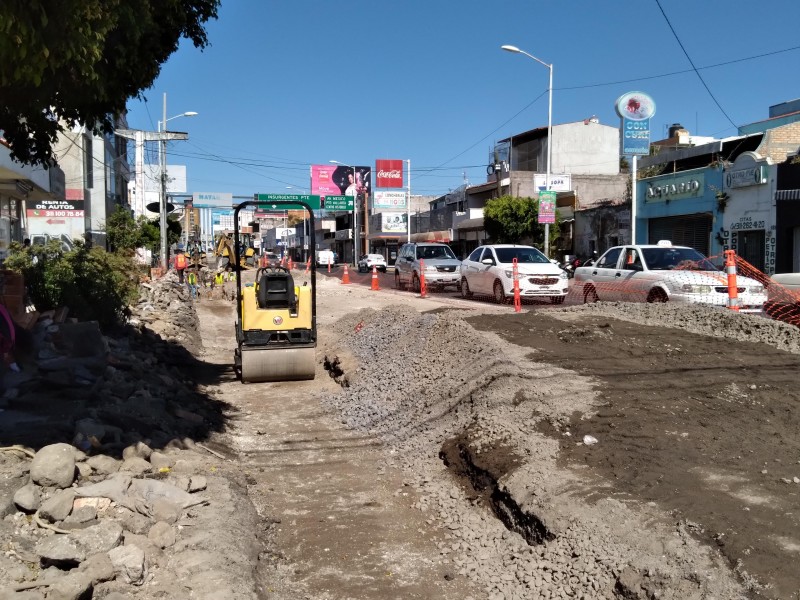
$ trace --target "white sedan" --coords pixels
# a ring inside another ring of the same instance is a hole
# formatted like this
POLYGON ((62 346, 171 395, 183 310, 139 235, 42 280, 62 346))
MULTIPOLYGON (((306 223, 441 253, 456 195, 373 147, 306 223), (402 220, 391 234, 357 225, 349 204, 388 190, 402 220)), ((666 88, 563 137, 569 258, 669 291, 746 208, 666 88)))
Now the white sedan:
MULTIPOLYGON (((690 247, 674 246, 669 241, 661 241, 655 245, 634 245, 613 247, 606 251, 593 265, 577 268, 575 272, 575 284, 582 289, 584 302, 607 301, 681 302, 706 304, 723 307, 727 306, 729 301, 727 274, 716 267, 702 254, 690 247)), ((737 276, 737 287, 740 312, 761 312, 768 298, 764 286, 756 280, 742 276, 737 276)))
POLYGON ((474 294, 491 295, 498 304, 514 296, 513 261, 517 259, 520 295, 527 298, 534 297, 547 298, 554 304, 561 304, 567 294, 569 285, 567 273, 554 264, 537 249, 531 246, 499 244, 477 247, 461 264, 460 290, 463 297, 468 298, 474 294))

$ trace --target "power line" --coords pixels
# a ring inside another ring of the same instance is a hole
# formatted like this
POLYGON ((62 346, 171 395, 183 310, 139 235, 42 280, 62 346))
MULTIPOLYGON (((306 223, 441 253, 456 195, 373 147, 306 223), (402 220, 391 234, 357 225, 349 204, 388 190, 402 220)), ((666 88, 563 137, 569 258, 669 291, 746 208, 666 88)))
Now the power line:
MULTIPOLYGON (((464 150, 439 165, 435 169, 442 167, 470 150, 485 140, 500 129, 506 125, 535 103, 549 91, 545 90, 532 101, 507 120, 486 135, 464 150)), ((428 173, 423 169, 416 169, 416 172, 422 171, 424 173, 428 173)), ((419 178, 428 176, 425 174, 421 175, 418 175, 419 178)))
MULTIPOLYGON (((555 87, 554 91, 564 91, 584 89, 609 86, 625 83, 630 83, 668 77, 676 75, 695 72, 694 68, 659 74, 609 82, 604 82, 592 84, 587 84, 575 86, 555 87)), ((792 47, 770 52, 717 63, 697 68, 700 70, 706 70, 739 63, 775 55, 792 51, 799 50, 800 46, 794 46, 792 47)))
POLYGON ((692 67, 692 68, 714 102, 723 114, 734 127, 738 127, 723 108, 712 92, 695 65, 673 27, 662 7, 659 0, 654 0, 666 21, 672 33, 692 67))

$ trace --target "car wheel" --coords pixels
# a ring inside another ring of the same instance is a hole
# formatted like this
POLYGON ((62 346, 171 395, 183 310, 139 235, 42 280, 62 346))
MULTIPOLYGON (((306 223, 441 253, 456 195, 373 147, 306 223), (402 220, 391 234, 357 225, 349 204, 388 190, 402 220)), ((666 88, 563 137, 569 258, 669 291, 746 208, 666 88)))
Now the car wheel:
POLYGON ((598 302, 599 298, 595 289, 593 285, 588 285, 585 289, 583 294, 584 304, 598 302))
POLYGON ((412 291, 415 293, 420 293, 421 291, 421 287, 420 280, 417 274, 415 273, 414 272, 412 279, 412 291))
POLYGON ((400 275, 398 271, 395 271, 395 288, 399 290, 403 289, 401 282, 400 275))
POLYGON ((467 299, 472 297, 472 293, 470 290, 468 282, 466 278, 462 278, 460 285, 460 290, 462 298, 467 299))
POLYGON ((563 296, 551 296, 550 299, 552 304, 563 304, 565 297, 563 296))
POLYGON ((668 297, 664 290, 660 288, 653 288, 649 293, 647 297, 647 303, 665 303, 668 301, 668 297))
POLYGON ((502 283, 497 279, 494 284, 494 289, 493 287, 494 295, 494 299, 497 304, 503 304, 506 300, 506 296, 503 287, 502 283))

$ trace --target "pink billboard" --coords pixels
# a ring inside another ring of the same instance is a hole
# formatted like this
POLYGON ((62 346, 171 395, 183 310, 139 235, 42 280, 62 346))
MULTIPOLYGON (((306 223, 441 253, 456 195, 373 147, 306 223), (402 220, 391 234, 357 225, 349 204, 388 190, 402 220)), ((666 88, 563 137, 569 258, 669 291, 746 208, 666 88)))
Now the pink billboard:
POLYGON ((311 165, 311 195, 328 196, 358 196, 359 204, 370 197, 371 187, 371 168, 366 166, 356 166, 352 167, 339 165, 311 165))

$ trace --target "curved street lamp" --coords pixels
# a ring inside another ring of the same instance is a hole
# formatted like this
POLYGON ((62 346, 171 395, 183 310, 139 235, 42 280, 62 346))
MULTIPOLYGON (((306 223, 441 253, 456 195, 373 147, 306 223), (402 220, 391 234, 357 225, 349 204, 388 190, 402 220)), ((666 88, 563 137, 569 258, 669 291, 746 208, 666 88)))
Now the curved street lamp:
MULTIPOLYGON (((512 45, 503 45, 500 49, 513 53, 522 54, 530 58, 543 65, 549 69, 549 97, 548 120, 548 138, 547 143, 548 145, 546 171, 546 184, 545 189, 550 191, 550 175, 552 152, 552 102, 553 80, 553 64, 549 64, 517 47, 512 45)), ((544 252, 545 256, 549 258, 549 224, 545 222, 545 235, 544 252)))
MULTIPOLYGON (((166 136, 161 136, 160 143, 161 196, 159 209, 160 239, 160 246, 161 262, 164 269, 168 271, 167 246, 167 193, 166 188, 167 172, 166 149, 166 136)), ((195 116, 199 113, 193 111, 189 111, 167 118, 167 107, 166 100, 167 96, 164 92, 163 99, 163 119, 157 123, 158 127, 158 132, 162 134, 162 128, 166 132, 166 123, 171 120, 181 117, 190 117, 195 116)))

